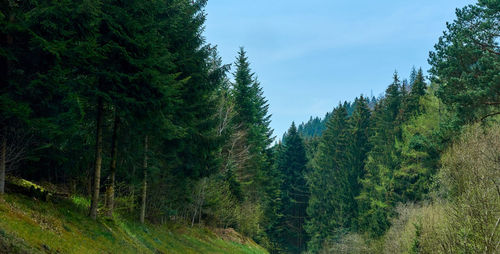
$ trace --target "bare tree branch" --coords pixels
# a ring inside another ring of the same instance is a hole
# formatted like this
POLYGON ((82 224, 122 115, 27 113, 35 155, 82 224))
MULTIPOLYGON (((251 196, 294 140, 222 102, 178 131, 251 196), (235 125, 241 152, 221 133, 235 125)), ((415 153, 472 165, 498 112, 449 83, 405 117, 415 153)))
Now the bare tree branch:
POLYGON ((6 159, 5 157, 6 169, 8 171, 12 171, 16 169, 21 161, 25 159, 28 152, 30 146, 33 142, 33 135, 31 131, 26 129, 18 128, 12 128, 4 127, 4 130, 0 132, 0 136, 1 138, 4 134, 7 141, 6 150, 6 159))
POLYGON ((500 112, 493 112, 495 113, 491 113, 486 115, 481 118, 481 121, 484 121, 486 118, 491 117, 497 115, 499 115, 500 113, 500 112))

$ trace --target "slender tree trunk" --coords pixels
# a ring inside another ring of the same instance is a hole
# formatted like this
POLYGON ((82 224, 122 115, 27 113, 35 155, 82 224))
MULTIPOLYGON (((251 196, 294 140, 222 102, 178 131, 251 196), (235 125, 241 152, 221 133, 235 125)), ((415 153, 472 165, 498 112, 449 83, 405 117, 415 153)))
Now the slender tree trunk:
POLYGON ((92 173, 92 169, 91 167, 87 165, 88 169, 87 168, 86 185, 86 193, 88 198, 91 199, 92 195, 92 179, 93 181, 92 173))
POLYGON ((198 210, 196 206, 194 212, 192 219, 191 227, 195 226, 194 225, 194 223, 197 213, 198 210))
POLYGON ((70 182, 70 191, 72 195, 75 195, 77 191, 77 184, 75 179, 71 179, 70 182))
MULTIPOLYGON (((131 199, 132 203, 129 209, 130 214, 131 213, 134 211, 135 205, 135 184, 134 186, 133 181, 130 182, 132 182, 129 186, 130 196, 131 194, 131 199)), ((132 175, 134 178, 135 174, 135 165, 132 165, 132 175)))
POLYGON ((148 137, 146 134, 144 141, 144 160, 143 164, 144 176, 142 190, 141 213, 140 211, 140 221, 143 225, 145 218, 146 206, 147 186, 147 176, 148 158, 147 154, 148 152, 148 137))
POLYGON ((95 220, 97 216, 97 212, 99 197, 100 181, 102 158, 102 133, 103 113, 104 109, 103 108, 103 103, 102 98, 98 98, 97 112, 96 135, 95 163, 94 168, 94 180, 92 196, 91 202, 90 213, 90 217, 95 220))
POLYGON ((5 190, 5 182, 6 162, 6 148, 7 144, 5 132, 4 131, 4 135, 2 135, 2 140, 0 160, 0 195, 4 194, 5 190))
POLYGON ((116 172, 117 158, 117 133, 119 122, 119 118, 115 108, 115 110, 112 139, 111 152, 110 177, 110 181, 109 185, 107 189, 107 216, 112 217, 114 206, 114 196, 116 172))

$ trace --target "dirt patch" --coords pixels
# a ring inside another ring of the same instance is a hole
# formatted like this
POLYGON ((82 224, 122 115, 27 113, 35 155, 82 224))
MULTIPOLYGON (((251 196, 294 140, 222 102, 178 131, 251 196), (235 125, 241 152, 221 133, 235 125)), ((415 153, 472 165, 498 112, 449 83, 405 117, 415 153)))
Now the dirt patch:
POLYGON ((215 229, 214 231, 217 236, 226 241, 230 241, 242 244, 244 244, 248 242, 247 238, 243 236, 232 228, 228 228, 224 229, 215 229))

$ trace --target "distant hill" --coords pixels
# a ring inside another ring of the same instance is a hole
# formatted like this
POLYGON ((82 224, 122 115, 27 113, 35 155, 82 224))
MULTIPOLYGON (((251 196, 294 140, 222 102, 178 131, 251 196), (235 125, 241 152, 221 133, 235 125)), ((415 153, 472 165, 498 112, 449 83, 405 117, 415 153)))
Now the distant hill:
MULTIPOLYGON (((311 138, 321 136, 323 132, 326 128, 326 124, 329 119, 332 112, 327 112, 323 118, 317 117, 317 116, 313 118, 311 115, 310 119, 306 122, 302 122, 298 127, 298 131, 300 135, 304 138, 311 138)), ((347 108, 347 112, 349 116, 352 114, 356 106, 356 102, 344 102, 347 108)), ((368 103, 370 108, 372 109, 376 103, 378 99, 373 96, 370 98, 368 98, 368 103)))

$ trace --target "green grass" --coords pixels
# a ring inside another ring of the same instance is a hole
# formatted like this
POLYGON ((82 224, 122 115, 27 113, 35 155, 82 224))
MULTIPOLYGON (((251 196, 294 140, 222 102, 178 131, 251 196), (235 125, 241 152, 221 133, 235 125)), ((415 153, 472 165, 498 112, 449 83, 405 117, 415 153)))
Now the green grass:
POLYGON ((72 197, 68 200, 55 203, 41 201, 15 194, 7 194, 0 198, 0 253, 4 250, 10 253, 150 253, 268 253, 253 241, 246 239, 244 244, 225 240, 219 237, 210 229, 203 227, 189 227, 176 224, 154 225, 142 225, 133 220, 127 219, 117 215, 112 219, 101 218, 96 221, 91 220, 86 214, 89 203, 87 199, 79 197, 72 197))

